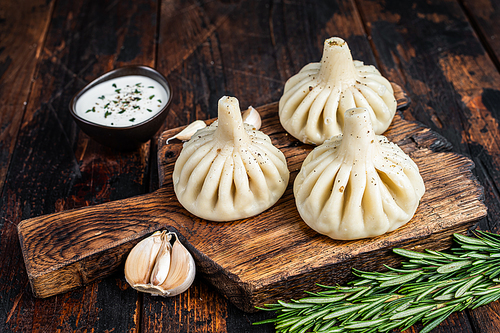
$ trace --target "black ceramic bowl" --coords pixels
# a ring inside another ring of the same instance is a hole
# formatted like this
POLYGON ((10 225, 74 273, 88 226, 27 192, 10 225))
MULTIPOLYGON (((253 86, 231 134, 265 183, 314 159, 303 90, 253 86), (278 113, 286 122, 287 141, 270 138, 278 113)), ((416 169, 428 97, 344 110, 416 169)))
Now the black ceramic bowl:
POLYGON ((88 84, 73 97, 69 105, 70 113, 82 131, 103 145, 123 151, 136 149, 142 144, 150 140, 161 127, 167 115, 172 98, 172 89, 164 76, 154 69, 146 66, 128 66, 113 70, 102 75, 88 84), (127 127, 115 127, 97 124, 82 118, 76 112, 76 104, 79 98, 87 91, 96 85, 119 77, 127 76, 129 75, 142 75, 150 78, 158 82, 166 91, 168 95, 168 99, 166 103, 160 111, 152 117, 140 123, 127 127))

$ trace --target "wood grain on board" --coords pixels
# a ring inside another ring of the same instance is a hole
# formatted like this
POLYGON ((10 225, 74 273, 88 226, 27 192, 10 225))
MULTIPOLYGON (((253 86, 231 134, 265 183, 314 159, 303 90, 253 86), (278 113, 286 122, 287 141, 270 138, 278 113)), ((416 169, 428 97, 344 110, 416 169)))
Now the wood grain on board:
POLYGON ((292 189, 293 181, 303 161, 313 147, 300 143, 284 131, 279 122, 276 103, 257 108, 262 115, 263 125, 262 131, 270 136, 274 144, 285 153, 291 174, 291 180, 285 193, 275 206, 254 217, 234 222, 219 223, 202 220, 185 211, 175 197, 171 177, 175 161, 182 147, 181 142, 165 144, 166 139, 180 130, 175 129, 164 132, 160 137, 159 150, 160 189, 153 193, 76 210, 38 217, 21 222, 18 229, 28 273, 35 295, 45 297, 72 289, 106 275, 120 265, 129 249, 143 237, 160 228, 173 228, 178 231, 197 262, 199 272, 237 306, 245 311, 255 311, 254 307, 277 299, 298 296, 304 289, 315 290, 314 283, 332 284, 344 282, 353 266, 362 269, 381 269, 383 264, 395 263, 389 249, 399 247, 442 249, 450 244, 452 232, 465 232, 472 223, 487 213, 481 201, 482 189, 471 173, 473 163, 465 157, 445 151, 450 147, 443 138, 420 125, 405 121, 398 112, 386 135, 410 155, 418 165, 426 186, 426 192, 412 221, 398 230, 376 238, 353 241, 335 241, 316 233, 302 222, 295 207, 292 189))

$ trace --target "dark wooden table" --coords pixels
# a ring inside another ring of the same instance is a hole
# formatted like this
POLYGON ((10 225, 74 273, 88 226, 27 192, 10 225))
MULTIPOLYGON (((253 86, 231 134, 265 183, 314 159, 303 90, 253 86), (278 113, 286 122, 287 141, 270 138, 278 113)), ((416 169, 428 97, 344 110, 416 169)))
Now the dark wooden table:
MULTIPOLYGON (((73 95, 88 82, 108 70, 130 64, 153 66, 167 77, 174 89, 172 108, 162 130, 217 116, 217 99, 226 94, 236 96, 243 107, 267 104, 278 100, 282 94, 284 82, 306 64, 320 59, 324 38, 340 36, 348 41, 355 58, 377 66, 385 76, 405 89, 412 100, 410 108, 404 111, 404 118, 419 121, 445 137, 453 146, 453 151, 469 156, 476 163, 475 174, 485 189, 485 202, 489 209, 488 217, 476 224, 482 230, 500 231, 500 25, 500 0, 396 1, 392 0, 256 1, 246 0, 236 1, 74 0, 1 0, 0 5, 0 315, 0 332, 234 332, 273 332, 273 326, 252 326, 252 322, 271 317, 268 313, 244 314, 199 278, 187 292, 177 297, 163 299, 137 293, 126 284, 122 271, 79 290, 46 299, 36 299, 32 295, 18 241, 16 226, 22 219, 147 193, 157 189, 156 138, 132 153, 120 153, 99 145, 80 131, 69 115, 68 104, 73 95)), ((474 310, 454 314, 432 332, 500 332, 500 301, 474 310)), ((408 332, 416 332, 421 326, 417 325, 408 332)))

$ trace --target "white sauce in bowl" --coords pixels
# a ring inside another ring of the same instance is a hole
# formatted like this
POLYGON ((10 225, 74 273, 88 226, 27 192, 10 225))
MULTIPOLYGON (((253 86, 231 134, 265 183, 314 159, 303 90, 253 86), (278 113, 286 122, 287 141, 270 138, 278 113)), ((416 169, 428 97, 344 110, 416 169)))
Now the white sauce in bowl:
POLYGON ((101 125, 116 127, 129 127, 141 123, 154 116, 164 107, 170 97, 168 91, 156 81, 148 77, 140 75, 130 75, 112 79, 98 84, 85 92, 78 98, 75 107, 75 111, 78 116, 90 122, 101 125))

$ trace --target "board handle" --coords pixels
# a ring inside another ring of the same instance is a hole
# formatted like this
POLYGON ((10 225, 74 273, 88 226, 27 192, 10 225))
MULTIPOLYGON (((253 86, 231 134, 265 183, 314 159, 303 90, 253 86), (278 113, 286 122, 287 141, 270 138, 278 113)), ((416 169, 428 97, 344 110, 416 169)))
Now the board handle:
POLYGON ((174 197, 175 204, 165 197, 163 188, 152 193, 93 206, 41 216, 21 221, 18 227, 18 234, 28 276, 35 296, 43 298, 68 291, 109 275, 119 267, 132 247, 139 241, 153 232, 168 227, 174 230, 182 210, 176 209, 177 203, 174 197))

